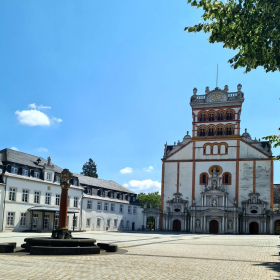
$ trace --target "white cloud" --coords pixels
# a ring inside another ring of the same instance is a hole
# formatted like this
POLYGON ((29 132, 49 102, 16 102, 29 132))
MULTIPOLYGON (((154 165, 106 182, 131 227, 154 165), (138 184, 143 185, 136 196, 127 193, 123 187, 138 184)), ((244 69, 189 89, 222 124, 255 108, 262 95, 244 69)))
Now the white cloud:
POLYGON ((20 123, 21 124, 31 126, 48 126, 50 125, 50 121, 49 117, 45 114, 37 110, 27 110, 19 111, 19 110, 14 113, 19 117, 17 117, 20 123))
POLYGON ((131 188, 140 191, 147 190, 154 187, 155 188, 161 188, 161 183, 157 181, 152 181, 151 179, 147 179, 145 180, 141 180, 143 181, 137 180, 132 180, 127 184, 122 185, 127 188, 131 188))
POLYGON ((16 114, 19 121, 21 125, 36 126, 49 126, 55 122, 59 122, 58 123, 62 122, 62 119, 54 117, 50 118, 48 115, 38 110, 43 109, 51 109, 51 107, 47 106, 40 105, 38 106, 34 103, 28 105, 28 107, 33 108, 30 110, 21 110, 23 111, 18 110, 14 113, 16 114))
POLYGON ((150 172, 154 169, 153 166, 149 166, 148 168, 143 168, 146 172, 150 172))
POLYGON ((125 167, 125 168, 120 170, 121 175, 122 174, 126 174, 134 172, 132 171, 134 170, 130 167, 125 167))
POLYGON ((37 106, 35 103, 31 103, 33 104, 30 104, 27 106, 33 109, 38 110, 51 109, 51 107, 42 105, 42 104, 37 106))
POLYGON ((53 117, 51 120, 51 121, 56 122, 62 122, 62 119, 53 117))
POLYGON ((38 148, 36 149, 40 152, 48 152, 48 149, 46 148, 40 147, 42 148, 38 148))
POLYGON ((19 151, 19 149, 15 147, 11 147, 12 150, 19 151))

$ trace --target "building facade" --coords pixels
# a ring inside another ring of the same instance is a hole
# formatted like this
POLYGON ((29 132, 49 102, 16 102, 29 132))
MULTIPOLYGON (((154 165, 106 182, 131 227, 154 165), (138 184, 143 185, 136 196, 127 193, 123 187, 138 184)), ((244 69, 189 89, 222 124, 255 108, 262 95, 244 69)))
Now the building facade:
POLYGON ((162 161, 162 179, 161 230, 186 231, 196 233, 230 233, 234 234, 243 233, 275 233, 275 221, 271 222, 271 211, 273 211, 273 163, 270 142, 252 139, 247 130, 241 134, 240 129, 242 106, 244 99, 244 94, 241 90, 242 86, 238 84, 236 92, 228 92, 228 85, 223 90, 216 88, 211 92, 207 86, 204 95, 197 95, 197 88, 194 89, 190 102, 192 109, 192 137, 187 133, 181 141, 172 145, 165 145, 164 154, 162 161))
MULTIPOLYGON (((59 210, 61 190, 60 183, 60 176, 61 168, 51 163, 50 157, 46 160, 42 158, 9 149, 0 150, 0 231, 51 231, 57 227, 58 223, 59 210)), ((70 230, 136 230, 142 227, 143 220, 139 202, 135 193, 112 181, 106 181, 77 174, 73 174, 70 184, 68 200, 68 208, 67 225, 70 230)))

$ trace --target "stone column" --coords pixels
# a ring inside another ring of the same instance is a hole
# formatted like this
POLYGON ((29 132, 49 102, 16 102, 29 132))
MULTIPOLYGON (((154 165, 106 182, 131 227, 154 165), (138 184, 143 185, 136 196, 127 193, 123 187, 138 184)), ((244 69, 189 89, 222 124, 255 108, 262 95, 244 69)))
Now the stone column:
POLYGON ((59 222, 57 230, 68 230, 67 225, 67 219, 68 199, 68 191, 70 186, 69 181, 73 176, 73 175, 68 169, 64 169, 60 174, 61 182, 60 184, 62 189, 61 192, 60 210, 59 213, 59 222))
POLYGON ((224 233, 224 227, 225 229, 224 222, 224 215, 222 218, 222 228, 221 233, 224 233))
POLYGON ((61 193, 61 198, 59 215, 59 219, 58 230, 68 230, 67 225, 67 218, 68 200, 68 194, 69 184, 68 184, 63 185, 65 186, 61 185, 62 188, 61 193))
POLYGON ((156 220, 157 220, 157 230, 159 230, 159 220, 160 220, 158 216, 156 220))
POLYGON ((144 228, 146 231, 147 221, 146 214, 144 214, 144 228))
POLYGON ((193 222, 193 217, 191 213, 190 224, 190 232, 192 232, 193 228, 193 223, 192 220, 193 222))
POLYGON ((273 219, 270 215, 270 234, 271 234, 275 233, 273 231, 273 219))
POLYGON ((264 234, 267 234, 266 229, 266 218, 264 221, 264 234))
POLYGON ((195 222, 196 224, 196 219, 194 215, 193 220, 193 230, 195 234, 196 225, 195 222))
POLYGON ((234 215, 233 229, 234 234, 236 231, 236 216, 234 215))
POLYGON ((237 214, 237 218, 236 229, 236 233, 239 233, 239 219, 237 214))
POLYGON ((206 218, 204 214, 203 221, 203 229, 204 233, 207 233, 206 224, 206 218))
POLYGON ((228 218, 226 215, 225 220, 225 233, 227 233, 228 225, 228 218))

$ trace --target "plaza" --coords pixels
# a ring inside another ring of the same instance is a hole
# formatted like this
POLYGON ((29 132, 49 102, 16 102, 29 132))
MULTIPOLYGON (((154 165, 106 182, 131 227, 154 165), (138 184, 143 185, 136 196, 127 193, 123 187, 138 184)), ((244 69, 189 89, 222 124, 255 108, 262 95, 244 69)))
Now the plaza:
MULTIPOLYGON (((99 242, 108 242, 116 244, 121 248, 120 253, 110 254, 71 256, 33 256, 26 254, 0 254, 0 279, 123 279, 280 279, 279 248, 279 236, 273 235, 224 235, 171 233, 151 232, 110 232, 89 231, 73 233, 73 237, 83 237, 94 238, 99 242)), ((23 242, 24 238, 28 237, 49 236, 49 233, 39 233, 8 232, 0 234, 0 242, 17 242, 18 248, 23 242)))

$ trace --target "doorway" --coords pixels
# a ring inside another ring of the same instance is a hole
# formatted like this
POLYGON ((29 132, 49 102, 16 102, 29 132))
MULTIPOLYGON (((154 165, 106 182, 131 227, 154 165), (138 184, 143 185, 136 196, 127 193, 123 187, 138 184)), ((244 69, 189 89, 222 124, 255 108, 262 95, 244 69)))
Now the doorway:
POLYGON ((177 232, 181 231, 181 221, 179 220, 174 220, 173 223, 173 231, 177 232))
POLYGON ((150 216, 151 217, 147 217, 147 230, 154 231, 155 229, 155 218, 150 216))
POLYGON ((219 224, 217 220, 211 220, 209 224, 209 233, 214 234, 218 234, 219 228, 219 224))
POLYGON ((259 226, 257 222, 251 222, 249 226, 249 233, 252 234, 258 234, 259 232, 259 226))
POLYGON ((275 221, 275 234, 280 234, 280 220, 276 220, 278 221, 275 221))
POLYGON ((135 224, 136 223, 132 222, 132 231, 136 230, 135 229, 135 224))

